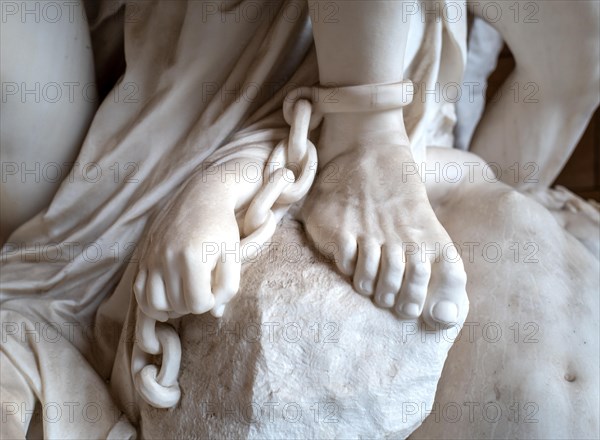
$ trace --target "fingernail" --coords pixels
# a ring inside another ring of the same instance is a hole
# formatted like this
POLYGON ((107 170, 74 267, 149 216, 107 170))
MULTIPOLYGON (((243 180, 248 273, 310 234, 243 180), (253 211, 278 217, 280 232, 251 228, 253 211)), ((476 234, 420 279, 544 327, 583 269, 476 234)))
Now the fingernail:
POLYGON ((409 317, 416 318, 418 317, 420 312, 420 308, 418 304, 414 303, 408 303, 403 305, 402 309, 402 313, 407 316, 409 317))
POLYGON ((434 319, 440 322, 445 323, 453 323, 457 321, 458 314, 458 310, 457 305, 449 301, 440 301, 433 307, 432 314, 434 319))
POLYGON ((215 317, 219 318, 222 317, 225 309, 225 305, 221 305, 212 309, 211 314, 215 317))

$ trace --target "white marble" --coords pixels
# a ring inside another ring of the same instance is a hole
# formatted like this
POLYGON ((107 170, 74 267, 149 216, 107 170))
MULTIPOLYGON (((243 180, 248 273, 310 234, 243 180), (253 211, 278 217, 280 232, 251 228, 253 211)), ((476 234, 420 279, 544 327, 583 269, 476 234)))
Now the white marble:
POLYGON ((88 26, 83 12, 83 3, 78 0, 70 4, 71 20, 66 5, 46 5, 41 2, 32 3, 29 7, 30 14, 22 18, 25 5, 7 1, 0 2, 2 10, 2 25, 0 29, 2 56, 0 75, 2 82, 2 98, 0 102, 2 121, 0 158, 2 176, 0 192, 0 243, 4 242, 14 230, 46 207, 64 179, 68 178, 86 133, 99 103, 94 74, 94 65, 88 26))
MULTIPOLYGON (((503 19, 492 23, 516 56, 517 68, 503 87, 503 96, 487 107, 473 135, 470 149, 484 158, 451 148, 457 116, 452 101, 423 92, 461 80, 467 59, 466 7, 485 19, 496 2, 458 3, 460 20, 402 9, 411 2, 342 2, 334 22, 325 20, 301 0, 278 4, 260 2, 261 20, 223 20, 236 13, 244 18, 245 1, 224 10, 199 2, 127 2, 121 11, 111 2, 103 3, 93 33, 110 21, 105 37, 113 48, 122 44, 127 66, 112 92, 134 84, 134 98, 111 93, 98 108, 84 140, 80 141, 94 107, 78 102, 66 107, 2 102, 3 143, 14 162, 38 159, 40 139, 47 140, 49 160, 61 161, 78 153, 77 161, 100 168, 104 178, 93 181, 79 172, 59 185, 3 185, 2 234, 42 210, 3 239, 0 309, 3 408, 2 437, 23 438, 39 421, 47 438, 134 438, 134 426, 141 426, 142 437, 180 437, 407 436, 420 425, 434 401, 446 408, 497 403, 506 417, 490 421, 490 413, 456 421, 447 413, 426 420, 414 437, 598 437, 598 373, 598 272, 593 236, 598 229, 597 210, 571 194, 546 190, 577 141, 599 101, 598 43, 600 6, 595 1, 533 3, 538 23, 515 19, 508 3, 499 6, 503 19), (279 143, 293 134, 283 158, 314 166, 310 145, 304 146, 308 114, 325 109, 319 132, 310 133, 317 147, 320 172, 303 206, 296 206, 307 237, 288 219, 274 237, 301 250, 300 262, 278 259, 242 266, 238 253, 225 253, 265 225, 267 240, 291 195, 273 206, 275 222, 269 220, 270 201, 261 179, 248 180, 248 164, 260 169, 279 143), (165 404, 139 392, 139 373, 140 348, 151 355, 141 361, 162 364, 159 377, 143 377, 182 392, 165 404), (57 402, 95 403, 101 414, 96 421, 79 411, 74 418, 30 420, 26 414, 38 401, 43 409, 57 402), (246 424, 238 418, 254 401, 262 408, 273 398, 281 405, 299 403, 303 417, 293 425, 274 407, 275 422, 246 424), (320 84, 325 91, 340 91, 336 105, 320 106, 318 96, 291 117, 284 102, 288 91, 320 84), (268 326, 270 322, 295 323, 312 337, 293 343, 285 339, 250 341, 253 325, 268 326), (514 84, 539 86, 539 102, 514 101, 508 92, 514 84), (367 94, 376 84, 394 92, 409 79, 415 90, 386 94, 392 107, 378 108, 377 95, 367 94), (469 308, 467 323, 475 324, 451 349, 446 327, 463 320, 469 308), (206 334, 204 324, 239 324, 243 337, 206 334), (169 321, 177 331, 158 343, 153 334, 154 321, 169 321), (539 167, 533 181, 507 181, 513 162, 524 172, 539 167), (334 330, 338 323, 338 343, 316 343, 309 332, 334 330), (422 342, 423 327, 412 334, 417 318, 438 329, 422 342), (497 180, 538 191, 528 198, 497 180), (484 160, 496 162, 503 174, 495 178, 484 160), (336 411, 337 423, 318 423, 336 411), (181 372, 176 354, 179 342, 183 346, 181 372), (302 11, 292 21, 286 7, 302 11), (323 254, 335 257, 335 264, 322 262, 323 254), (25 189, 40 198, 24 199, 25 189), (61 338, 49 338, 49 325, 61 338)), ((92 67, 87 25, 81 18, 52 27, 32 25, 22 43, 50 44, 60 52, 49 57, 74 61, 62 64, 40 55, 31 63, 22 60, 17 42, 24 31, 18 20, 3 28, 2 51, 10 44, 15 63, 2 64, 2 84, 14 75, 48 82, 74 75, 79 82, 89 81, 92 67)), ((453 3, 423 0, 416 6, 434 8, 453 3)))
POLYGON ((442 331, 426 330, 424 324, 415 320, 398 320, 392 313, 378 309, 368 299, 355 294, 346 277, 339 275, 309 245, 299 223, 285 218, 272 240, 272 245, 244 267, 240 292, 230 303, 220 320, 208 315, 183 317, 179 324, 183 353, 180 383, 183 393, 180 405, 171 411, 158 410, 146 404, 142 408, 142 437, 159 439, 168 434, 180 438, 233 437, 243 439, 274 438, 318 438, 387 436, 404 439, 422 422, 420 413, 408 414, 415 403, 430 407, 433 403, 438 379, 449 349, 458 333, 458 326, 442 331))

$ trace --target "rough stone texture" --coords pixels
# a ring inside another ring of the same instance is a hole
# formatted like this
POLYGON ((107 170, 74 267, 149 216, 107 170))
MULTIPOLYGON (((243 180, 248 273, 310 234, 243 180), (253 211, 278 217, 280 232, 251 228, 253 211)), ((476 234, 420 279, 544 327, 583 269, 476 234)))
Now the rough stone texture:
POLYGON ((436 332, 415 321, 400 321, 389 312, 377 308, 367 299, 354 292, 349 283, 311 250, 298 223, 285 219, 272 241, 274 245, 254 262, 245 266, 240 291, 219 321, 209 315, 185 317, 180 323, 183 355, 180 381, 182 397, 179 407, 169 410, 159 410, 147 406, 142 409, 142 438, 249 438, 407 437, 422 421, 422 413, 413 411, 414 405, 431 407, 444 362, 459 328, 436 332))

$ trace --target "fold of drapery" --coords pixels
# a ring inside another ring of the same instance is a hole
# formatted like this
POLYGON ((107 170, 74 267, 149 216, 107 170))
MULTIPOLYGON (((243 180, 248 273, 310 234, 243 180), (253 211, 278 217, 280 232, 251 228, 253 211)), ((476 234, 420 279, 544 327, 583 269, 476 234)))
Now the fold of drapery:
MULTIPOLYGON (((214 3, 192 1, 127 3, 126 8, 136 8, 125 25, 124 40, 127 69, 115 88, 129 85, 130 95, 109 94, 98 110, 72 170, 47 209, 18 229, 3 248, 0 294, 3 336, 1 353, 3 372, 12 372, 3 384, 11 383, 10 399, 18 409, 3 409, 3 430, 14 436, 24 436, 35 400, 39 401, 43 412, 58 403, 62 416, 59 423, 42 416, 45 438, 106 438, 117 432, 133 435, 105 387, 127 309, 109 304, 127 304, 131 293, 126 276, 136 264, 133 253, 152 214, 163 208, 171 196, 211 155, 253 146, 243 142, 244 136, 254 132, 262 150, 277 141, 286 127, 280 114, 285 93, 295 87, 315 84, 319 79, 305 1, 272 2, 267 0, 257 3, 259 19, 251 19, 245 1, 226 11, 211 8, 214 3), (113 295, 104 310, 114 316, 101 315, 105 326, 94 328, 95 314, 102 302, 113 295)), ((407 70, 406 78, 433 88, 443 72, 441 65, 450 62, 455 68, 454 75, 462 74, 462 23, 452 24, 438 17, 417 15, 411 19, 422 22, 423 38, 407 70)), ((422 100, 418 97, 405 110, 408 131, 415 150, 423 152, 429 143, 446 145, 448 106, 434 99, 422 100)), ((441 0, 425 0, 421 4, 444 4, 441 0)))

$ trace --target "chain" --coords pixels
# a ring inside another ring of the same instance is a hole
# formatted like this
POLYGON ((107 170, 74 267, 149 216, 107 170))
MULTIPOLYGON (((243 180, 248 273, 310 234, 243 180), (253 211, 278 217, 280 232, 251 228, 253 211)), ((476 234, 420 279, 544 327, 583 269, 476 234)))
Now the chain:
MULTIPOLYGON (((303 198, 308 192, 315 178, 317 167, 317 153, 315 145, 308 139, 308 132, 320 124, 323 113, 369 112, 400 108, 412 103, 414 89, 410 80, 397 83, 364 85, 335 88, 300 87, 289 93, 283 102, 283 115, 290 128, 289 137, 281 141, 272 152, 263 171, 263 185, 251 202, 246 212, 242 229, 241 254, 243 263, 251 261, 272 237, 277 224, 292 204, 303 198), (320 92, 322 97, 335 95, 334 99, 317 99, 320 105, 317 112, 312 106, 313 97, 320 92)), ((177 333, 169 324, 157 322, 143 313, 138 306, 136 330, 136 340, 132 354, 131 367, 135 388, 148 403, 159 408, 170 408, 178 403, 181 393, 177 379, 181 358, 181 344, 177 333), (161 369, 151 363, 152 355, 162 355, 161 369)))
MULTIPOLYGON (((263 185, 251 202, 246 212, 242 229, 241 254, 243 263, 252 260, 272 237, 275 232, 277 224, 292 204, 306 196, 314 181, 317 169, 317 153, 315 145, 308 139, 308 132, 321 122, 322 116, 314 112, 310 99, 313 88, 305 87, 295 90, 286 96, 283 106, 284 118, 290 126, 289 137, 278 144, 270 155, 263 172, 263 185)), ((171 326, 165 323, 159 323, 144 314, 138 306, 136 328, 136 340, 134 344, 131 362, 131 370, 135 388, 147 403, 158 408, 170 408, 178 403, 181 393, 177 379, 181 360, 181 346, 178 334, 171 326), (152 355, 162 355, 162 362, 160 368, 152 363, 152 355)))
POLYGON ((169 408, 175 406, 179 401, 181 393, 177 379, 179 372, 181 357, 181 346, 179 337, 174 328, 165 323, 160 323, 145 315, 138 306, 136 328, 136 339, 133 349, 131 363, 131 370, 135 388, 145 401, 157 408, 169 408), (162 363, 160 369, 152 363, 152 355, 159 355, 162 354, 162 363))

